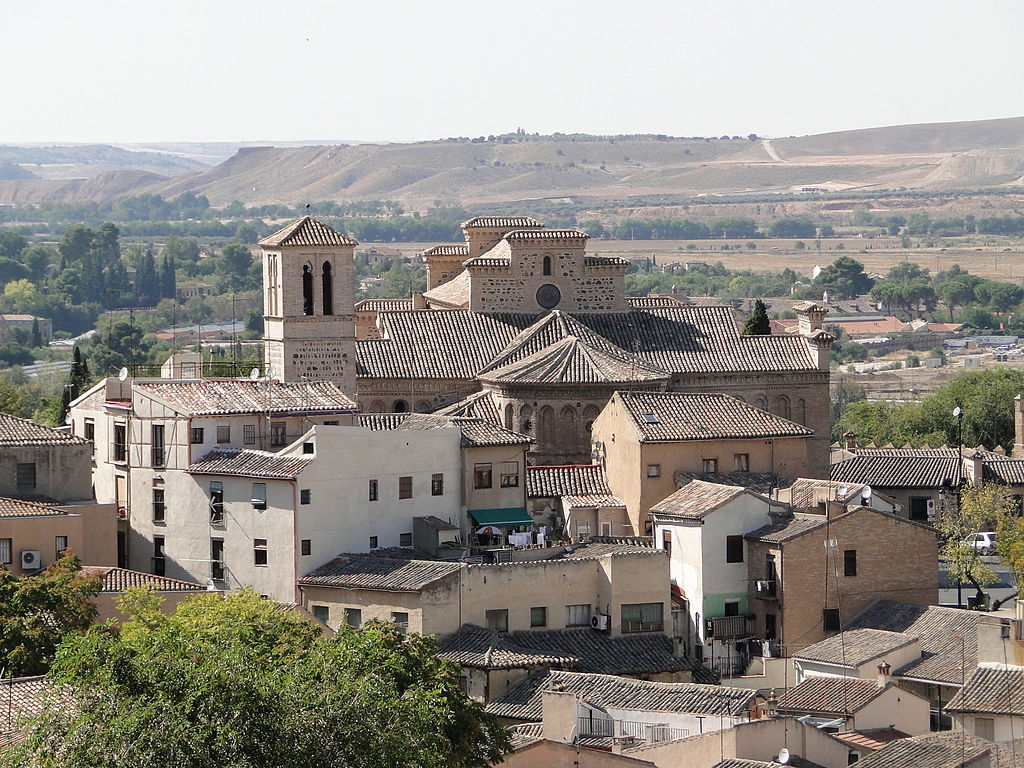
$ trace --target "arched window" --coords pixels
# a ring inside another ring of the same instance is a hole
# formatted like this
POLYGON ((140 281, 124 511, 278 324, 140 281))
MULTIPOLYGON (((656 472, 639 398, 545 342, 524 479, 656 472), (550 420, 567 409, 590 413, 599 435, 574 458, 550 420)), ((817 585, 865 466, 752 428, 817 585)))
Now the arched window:
POLYGON ((797 400, 796 409, 796 420, 800 423, 806 425, 806 404, 803 398, 797 400))
POLYGON ((541 450, 549 450, 554 447, 556 437, 555 414, 554 410, 551 406, 545 405, 539 409, 539 418, 537 440, 541 450))
POLYGON ((552 273, 552 261, 550 256, 544 256, 542 264, 542 274, 545 276, 550 276, 552 273))
POLYGON ((394 402, 393 411, 395 413, 406 413, 409 409, 408 404, 406 401, 399 399, 394 402))
POLYGON ((596 406, 592 405, 589 405, 584 408, 583 417, 585 424, 585 431, 589 434, 592 430, 593 423, 601 411, 596 406))
POLYGON ((791 418, 791 413, 790 402, 787 396, 782 395, 777 398, 775 402, 775 411, 777 415, 787 419, 791 418))
POLYGON ((417 402, 415 408, 416 412, 422 413, 426 413, 430 411, 431 405, 427 400, 421 400, 417 402))
POLYGON ((533 409, 529 406, 523 406, 520 411, 520 416, 519 420, 520 426, 520 432, 529 436, 534 437, 534 432, 533 409))
POLYGON ((385 404, 380 400, 374 400, 371 404, 369 409, 371 413, 383 413, 385 410, 385 404))
POLYGON ((314 314, 313 295, 313 276, 311 266, 307 264, 303 266, 302 284, 303 302, 303 314, 309 316, 314 314))
POLYGON ((333 284, 331 266, 329 262, 324 262, 322 269, 322 293, 323 315, 333 315, 333 284))
POLYGON ((514 407, 512 403, 508 403, 505 408, 505 427, 509 430, 513 430, 514 407))
POLYGON ((761 410, 767 410, 768 406, 767 398, 762 395, 757 397, 755 404, 756 407, 761 410))

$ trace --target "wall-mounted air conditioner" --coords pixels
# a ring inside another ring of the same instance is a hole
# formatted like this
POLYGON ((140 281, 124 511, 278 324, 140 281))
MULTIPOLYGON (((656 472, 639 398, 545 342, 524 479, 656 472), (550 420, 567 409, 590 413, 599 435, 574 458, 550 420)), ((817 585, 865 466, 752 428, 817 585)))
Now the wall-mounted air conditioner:
POLYGON ((34 550, 22 550, 20 554, 21 558, 21 566, 22 570, 32 571, 41 569, 41 555, 40 551, 34 550))
POLYGON ((597 613, 591 616, 591 627, 596 630, 603 631, 607 631, 609 627, 609 616, 604 614, 597 613))

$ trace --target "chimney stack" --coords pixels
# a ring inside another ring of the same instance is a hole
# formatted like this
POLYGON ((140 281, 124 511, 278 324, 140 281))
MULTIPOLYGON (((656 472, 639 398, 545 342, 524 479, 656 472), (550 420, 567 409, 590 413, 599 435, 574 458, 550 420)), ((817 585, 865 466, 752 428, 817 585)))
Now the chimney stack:
POLYGON ((877 666, 878 673, 877 680, 879 688, 884 688, 890 681, 890 677, 891 665, 884 661, 877 666))

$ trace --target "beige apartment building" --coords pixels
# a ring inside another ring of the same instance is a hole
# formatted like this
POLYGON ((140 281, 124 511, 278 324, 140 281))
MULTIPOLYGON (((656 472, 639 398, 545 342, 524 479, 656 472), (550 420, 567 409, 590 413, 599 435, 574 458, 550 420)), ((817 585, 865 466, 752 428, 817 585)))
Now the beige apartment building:
POLYGON ((90 501, 57 505, 0 497, 0 565, 19 575, 34 573, 51 565, 66 549, 71 549, 81 562, 92 565, 116 565, 118 521, 114 505, 97 504, 90 501))

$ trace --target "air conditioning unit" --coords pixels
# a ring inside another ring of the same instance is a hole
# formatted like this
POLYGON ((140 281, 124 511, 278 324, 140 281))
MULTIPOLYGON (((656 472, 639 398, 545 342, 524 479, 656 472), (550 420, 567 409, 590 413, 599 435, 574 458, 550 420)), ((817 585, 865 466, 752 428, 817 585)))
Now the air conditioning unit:
POLYGON ((33 571, 38 570, 42 567, 41 560, 41 555, 40 551, 34 550, 22 550, 20 554, 21 560, 21 566, 22 570, 33 571))
POLYGON ((604 614, 597 613, 591 616, 591 627, 596 630, 603 631, 607 631, 609 627, 609 616, 604 614))

